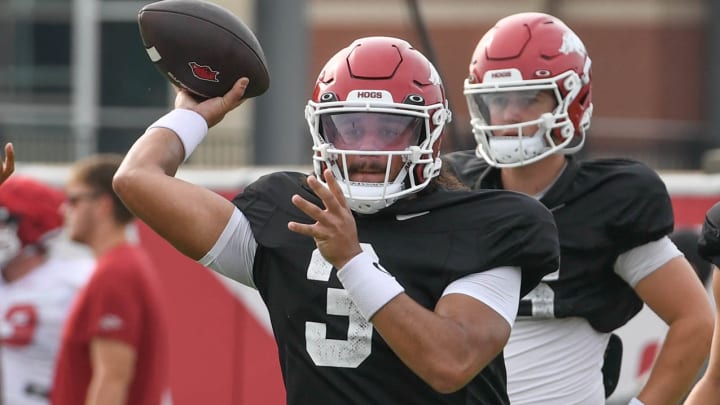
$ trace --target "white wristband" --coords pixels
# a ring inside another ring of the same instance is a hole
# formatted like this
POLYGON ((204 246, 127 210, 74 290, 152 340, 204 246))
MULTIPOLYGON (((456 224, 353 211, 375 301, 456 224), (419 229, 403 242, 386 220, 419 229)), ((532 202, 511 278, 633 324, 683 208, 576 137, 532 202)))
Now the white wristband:
POLYGON ((349 261, 337 274, 339 279, 362 315, 368 320, 381 308, 396 296, 404 292, 404 288, 368 253, 362 252, 349 261))
POLYGON ((186 161, 208 132, 208 126, 206 121, 203 116, 194 111, 185 109, 174 109, 157 120, 148 127, 148 130, 152 128, 160 127, 172 130, 182 142, 185 153, 184 161, 186 161))
POLYGON ((645 405, 644 403, 635 397, 633 397, 628 404, 629 405, 645 405))

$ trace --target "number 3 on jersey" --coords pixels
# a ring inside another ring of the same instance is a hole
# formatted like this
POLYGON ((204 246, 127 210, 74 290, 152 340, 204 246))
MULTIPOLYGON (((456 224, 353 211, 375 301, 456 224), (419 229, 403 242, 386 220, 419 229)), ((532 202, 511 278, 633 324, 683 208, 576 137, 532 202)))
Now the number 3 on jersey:
MULTIPOLYGON (((315 364, 319 366, 353 368, 358 367, 371 353, 373 326, 360 313, 345 289, 328 288, 326 314, 331 315, 348 317, 348 323, 347 340, 327 339, 326 324, 315 322, 307 322, 305 327, 306 349, 315 364)), ((325 260, 317 249, 314 249, 307 271, 307 279, 328 282, 332 271, 332 265, 325 260)), ((362 251, 370 254, 376 261, 380 261, 370 244, 361 244, 362 251)))
POLYGON ((35 337, 38 321, 38 314, 34 305, 30 304, 18 304, 9 308, 3 317, 0 321, 0 343, 10 346, 20 347, 30 345, 35 337))

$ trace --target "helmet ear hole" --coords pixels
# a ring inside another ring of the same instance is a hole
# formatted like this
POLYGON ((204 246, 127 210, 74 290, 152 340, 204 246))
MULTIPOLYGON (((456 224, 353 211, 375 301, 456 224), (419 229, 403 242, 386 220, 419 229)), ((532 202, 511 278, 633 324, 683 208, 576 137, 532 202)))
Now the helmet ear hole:
POLYGON ((329 91, 320 95, 319 100, 321 102, 333 102, 338 101, 338 97, 337 96, 334 92, 329 91))
POLYGON ((406 97, 403 101, 404 104, 407 104, 419 106, 424 106, 425 104, 425 100, 421 95, 415 94, 410 94, 406 96, 406 97))

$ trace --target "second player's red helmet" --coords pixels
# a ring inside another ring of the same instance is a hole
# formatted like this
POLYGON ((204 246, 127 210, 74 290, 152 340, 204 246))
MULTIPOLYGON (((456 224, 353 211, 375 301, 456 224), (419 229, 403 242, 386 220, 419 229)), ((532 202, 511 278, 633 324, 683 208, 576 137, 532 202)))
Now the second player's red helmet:
POLYGON ((439 174, 441 165, 439 154, 442 133, 445 125, 451 118, 445 93, 440 77, 432 63, 406 41, 390 37, 366 37, 355 41, 332 57, 322 70, 316 82, 312 98, 308 103, 305 114, 313 140, 315 174, 322 180, 322 170, 327 167, 332 170, 353 210, 362 213, 372 213, 426 187, 432 178, 439 174), (370 119, 383 119, 399 128, 411 129, 415 132, 414 140, 408 144, 394 145, 389 142, 371 149, 354 148, 340 145, 348 135, 338 135, 342 126, 348 127, 355 120, 370 119), (353 155, 385 156, 388 162, 394 157, 401 157, 404 164, 399 174, 391 179, 389 169, 383 183, 352 182, 348 177, 346 159, 353 155))
POLYGON ((582 148, 592 115, 591 84, 591 62, 583 42, 569 27, 556 17, 541 13, 520 13, 503 18, 481 38, 473 54, 469 67, 469 77, 465 80, 464 90, 470 111, 472 128, 478 143, 477 154, 492 165, 500 167, 522 166, 539 160, 552 153, 574 153, 582 148), (489 118, 488 98, 512 92, 529 92, 534 91, 551 91, 558 105, 551 113, 544 114, 533 121, 519 122, 512 125, 493 125, 489 118), (493 137, 493 131, 506 130, 510 128, 520 130, 518 136, 493 137), (536 133, 523 136, 521 128, 533 125, 541 128, 536 133))
POLYGON ((60 207, 64 200, 64 196, 62 192, 36 180, 18 175, 13 175, 0 186, 0 266, 12 259, 24 248, 31 245, 41 245, 51 232, 58 230, 62 225, 63 221, 60 211, 60 207))

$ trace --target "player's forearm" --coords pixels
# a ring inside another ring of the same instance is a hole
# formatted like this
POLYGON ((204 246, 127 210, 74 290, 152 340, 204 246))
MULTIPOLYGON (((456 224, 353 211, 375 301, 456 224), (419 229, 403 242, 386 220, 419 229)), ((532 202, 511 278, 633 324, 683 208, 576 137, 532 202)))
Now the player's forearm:
POLYGON ((484 333, 477 334, 477 330, 470 330, 456 320, 425 309, 405 294, 400 294, 375 314, 372 321, 378 332, 403 362, 421 378, 437 391, 446 393, 453 392, 463 387, 481 370, 497 356, 504 346, 509 335, 509 325, 497 315, 498 325, 494 325, 495 319, 489 319, 482 327, 484 333))
POLYGON ((172 130, 165 128, 150 128, 140 137, 130 149, 119 171, 135 170, 152 171, 156 171, 160 170, 170 176, 174 176, 176 171, 183 162, 185 155, 183 144, 178 137, 172 130))
MULTIPOLYGON (((684 405, 703 405, 717 402, 720 398, 720 316, 716 316, 715 327, 710 357, 709 357, 707 369, 699 382, 693 388, 684 405)), ((714 279, 716 305, 720 309, 720 279, 716 273, 714 279)))
POLYGON ((85 405, 126 405, 127 399, 127 393, 130 381, 126 379, 118 378, 112 378, 108 376, 94 376, 88 389, 85 405))
POLYGON ((691 393, 683 404, 686 405, 704 405, 716 403, 720 397, 720 376, 711 376, 705 375, 697 384, 693 389, 691 393))
POLYGON ((706 326, 702 320, 692 318, 678 320, 671 324, 661 351, 652 370, 648 381, 637 397, 647 405, 666 404, 677 404, 690 389, 709 351, 711 336, 706 326))
POLYGON ((179 181, 172 178, 182 161, 183 155, 183 146, 171 130, 156 128, 148 131, 133 145, 115 174, 113 181, 114 190, 127 206, 137 215, 142 218, 157 211, 152 202, 163 200, 162 198, 148 199, 160 191, 167 188, 179 181))

